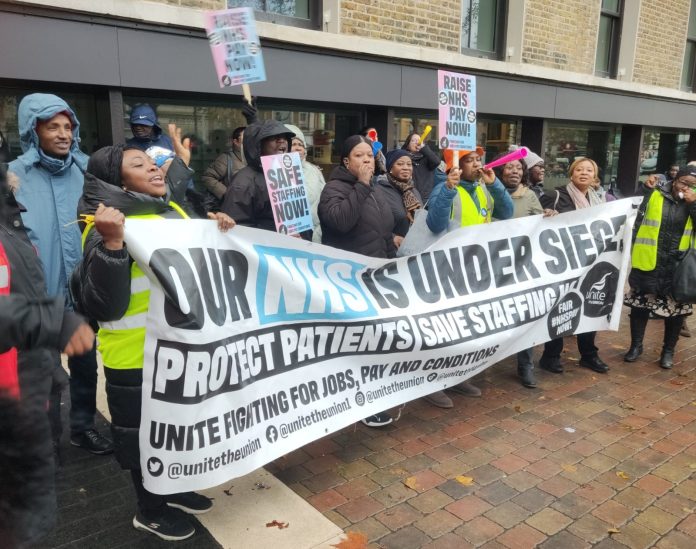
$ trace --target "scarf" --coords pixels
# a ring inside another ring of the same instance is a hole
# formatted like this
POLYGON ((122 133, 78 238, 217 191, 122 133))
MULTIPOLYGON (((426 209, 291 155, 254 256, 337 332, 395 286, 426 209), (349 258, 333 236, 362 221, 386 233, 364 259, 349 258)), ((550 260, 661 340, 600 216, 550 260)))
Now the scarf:
POLYGON ((413 191, 414 187, 412 180, 405 182, 400 181, 395 178, 389 173, 387 173, 387 179, 391 186, 401 193, 403 203, 406 210, 406 215, 411 225, 414 220, 414 214, 415 210, 421 209, 423 206, 413 191))
POLYGON ((602 199, 596 191, 592 187, 588 187, 587 196, 585 196, 571 181, 565 186, 574 204, 576 209, 581 209, 591 207, 603 203, 602 199))

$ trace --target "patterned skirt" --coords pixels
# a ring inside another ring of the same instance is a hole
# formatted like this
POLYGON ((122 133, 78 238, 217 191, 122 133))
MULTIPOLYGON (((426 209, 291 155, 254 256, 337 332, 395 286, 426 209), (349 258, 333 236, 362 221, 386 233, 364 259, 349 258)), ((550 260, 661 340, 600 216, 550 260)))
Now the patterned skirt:
POLYGON ((688 315, 692 315, 692 304, 679 303, 670 296, 664 296, 652 294, 641 293, 631 289, 624 297, 624 305, 633 308, 646 309, 650 311, 650 318, 665 318, 688 315))

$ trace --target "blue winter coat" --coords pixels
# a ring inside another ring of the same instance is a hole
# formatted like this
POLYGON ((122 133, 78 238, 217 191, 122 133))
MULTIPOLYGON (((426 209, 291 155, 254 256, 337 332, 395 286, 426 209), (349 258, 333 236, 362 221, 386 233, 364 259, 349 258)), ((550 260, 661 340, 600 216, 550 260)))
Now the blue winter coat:
POLYGON ((9 170, 19 178, 19 187, 15 192, 17 200, 28 210, 22 213, 22 220, 42 263, 49 296, 67 296, 67 285, 71 272, 82 257, 80 228, 75 222, 78 202, 82 194, 84 173, 89 157, 79 150, 79 121, 67 103, 55 95, 45 94, 32 94, 21 100, 18 110, 18 123, 23 154, 9 164, 9 170), (68 114, 73 123, 73 140, 68 158, 60 159, 47 156, 40 149, 36 127, 37 121, 50 119, 61 111, 68 114))
MULTIPOLYGON (((456 188, 450 189, 446 187, 446 179, 437 183, 430 195, 426 223, 432 232, 439 233, 447 229, 449 225, 452 203, 458 192, 456 188)), ((504 220, 512 217, 514 208, 513 202, 502 183, 496 178, 492 185, 486 185, 486 191, 493 197, 494 205, 492 216, 497 219, 504 220)), ((475 193, 475 189, 478 183, 461 180, 458 184, 468 192, 477 207, 481 206, 475 193)))

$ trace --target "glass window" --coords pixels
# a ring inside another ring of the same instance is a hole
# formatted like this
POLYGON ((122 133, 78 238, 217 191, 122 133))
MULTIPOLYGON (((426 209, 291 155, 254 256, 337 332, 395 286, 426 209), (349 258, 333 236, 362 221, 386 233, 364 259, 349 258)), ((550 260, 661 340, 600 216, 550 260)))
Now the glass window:
POLYGON ((622 0, 602 0, 595 65, 595 74, 599 76, 614 78, 616 74, 620 41, 622 9, 622 0))
POLYGON ((696 91, 696 83, 694 77, 696 62, 696 0, 692 0, 688 22, 687 37, 682 73, 682 79, 681 83, 682 89, 692 92, 696 91))
POLYGON ((321 13, 321 1, 299 0, 227 0, 227 8, 248 7, 253 8, 256 12, 256 18, 259 20, 289 25, 314 28, 320 28, 319 14, 321 13))
POLYGON ((505 0, 462 0, 462 21, 461 46, 462 52, 488 57, 500 57, 504 32, 504 27, 506 4, 505 0))
POLYGON ((22 153, 19 140, 19 132, 17 114, 18 105, 23 97, 32 93, 53 93, 66 101, 74 111, 80 123, 80 147, 83 152, 90 154, 100 147, 98 121, 96 103, 96 98, 93 94, 66 92, 58 92, 54 90, 32 89, 0 88, 0 128, 8 144, 7 158, 1 161, 10 162, 22 153))
POLYGON ((550 190, 558 186, 564 185, 568 182, 567 171, 571 163, 578 157, 587 157, 593 159, 597 164, 600 171, 599 175, 603 185, 608 186, 617 174, 618 168, 618 156, 620 144, 620 126, 590 126, 570 123, 555 122, 547 124, 546 138, 544 156, 546 171, 544 186, 550 190))
MULTIPOLYGON (((487 159, 491 159, 499 153, 508 151, 511 145, 519 144, 521 125, 521 120, 500 119, 479 114, 477 122, 477 143, 484 147, 487 159)), ((430 148, 439 153, 437 136, 438 126, 438 120, 437 111, 414 113, 396 112, 394 119, 394 130, 395 140, 388 149, 401 147, 410 133, 414 131, 422 133, 427 125, 432 126, 432 130, 426 141, 430 148)))
MULTIPOLYGON (((168 123, 174 123, 181 127, 183 136, 191 138, 192 144, 191 168, 196 172, 194 179, 199 179, 204 170, 223 152, 230 146, 231 134, 236 127, 247 125, 240 108, 230 107, 228 102, 222 101, 218 104, 211 101, 164 100, 144 97, 124 96, 124 136, 129 139, 132 135, 128 119, 132 107, 139 103, 148 103, 156 109, 159 125, 166 129, 168 123)), ((327 110, 320 111, 299 106, 266 104, 260 105, 258 116, 261 120, 272 119, 295 125, 303 131, 307 144, 307 159, 324 169, 325 178, 329 176, 331 167, 339 163, 340 146, 345 138, 357 132, 360 127, 361 113, 353 111, 327 110)))
POLYGON ((688 161, 687 154, 690 133, 686 132, 682 133, 656 128, 646 128, 643 135, 643 146, 641 151, 640 180, 644 182, 650 174, 667 172, 672 164, 685 165, 688 161))

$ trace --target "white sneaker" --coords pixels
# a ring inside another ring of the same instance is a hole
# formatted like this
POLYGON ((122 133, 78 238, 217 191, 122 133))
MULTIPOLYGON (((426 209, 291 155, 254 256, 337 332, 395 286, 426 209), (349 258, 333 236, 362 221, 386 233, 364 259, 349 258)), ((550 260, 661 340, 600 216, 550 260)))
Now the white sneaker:
POLYGON ((394 419, 386 412, 380 412, 361 420, 363 424, 369 427, 383 427, 392 423, 394 419))

